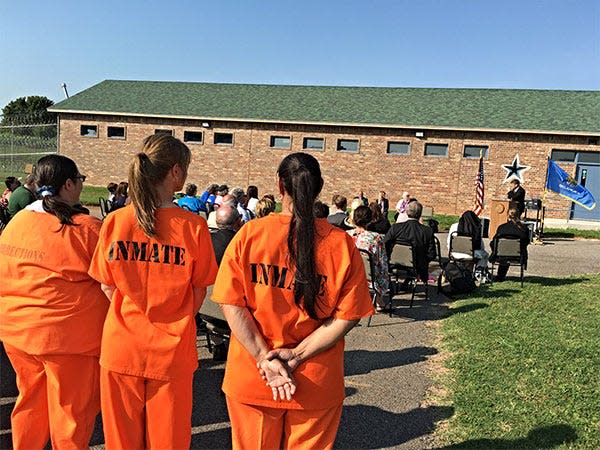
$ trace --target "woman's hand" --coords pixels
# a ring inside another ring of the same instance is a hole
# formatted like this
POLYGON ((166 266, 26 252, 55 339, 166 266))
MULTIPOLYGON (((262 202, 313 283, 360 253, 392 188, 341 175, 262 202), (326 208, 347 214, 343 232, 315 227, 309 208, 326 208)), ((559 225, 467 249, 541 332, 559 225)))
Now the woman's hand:
POLYGON ((289 402, 296 390, 296 383, 287 364, 276 358, 269 359, 263 358, 257 362, 257 368, 258 368, 262 378, 266 381, 266 385, 272 389, 273 399, 277 401, 278 395, 281 400, 287 399, 289 402))

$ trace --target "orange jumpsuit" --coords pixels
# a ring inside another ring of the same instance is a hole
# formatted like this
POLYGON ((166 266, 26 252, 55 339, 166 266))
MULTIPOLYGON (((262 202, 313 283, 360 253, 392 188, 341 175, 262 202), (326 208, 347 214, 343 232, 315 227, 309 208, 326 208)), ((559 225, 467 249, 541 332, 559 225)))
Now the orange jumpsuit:
MULTIPOLYGON (((233 335, 230 344, 223 386, 231 419, 234 448, 252 449, 267 448, 279 448, 280 444, 287 448, 332 448, 339 423, 344 395, 343 338, 334 345, 301 364, 293 373, 298 387, 291 401, 273 400, 271 391, 261 378, 252 356, 233 335)), ((212 293, 213 302, 249 308, 269 348, 294 347, 321 325, 323 320, 313 320, 301 309, 295 305, 293 291, 294 275, 287 262, 287 235, 291 216, 272 214, 266 217, 249 222, 238 232, 226 250, 212 293)), ((372 314, 373 310, 361 258, 350 236, 329 224, 325 219, 316 219, 316 268, 321 280, 321 290, 317 299, 317 314, 324 320, 331 317, 350 321, 372 314)))
POLYGON ((97 218, 81 214, 73 216, 74 225, 61 227, 58 219, 53 214, 24 210, 13 218, 0 237, 0 335, 17 376, 19 394, 11 417, 13 445, 15 449, 43 448, 50 437, 54 449, 80 449, 88 447, 96 416, 100 410, 98 358, 103 324, 109 303, 100 288, 100 284, 90 277, 87 272, 97 241, 101 223, 97 218))
POLYGON ((205 219, 179 208, 160 208, 156 214, 157 237, 148 238, 138 226, 132 206, 127 206, 111 214, 105 219, 89 273, 104 285, 116 286, 104 327, 100 360, 101 370, 101 398, 106 449, 145 448, 189 448, 191 437, 192 377, 197 365, 196 336, 193 288, 204 289, 213 283, 217 269, 208 228, 205 219))

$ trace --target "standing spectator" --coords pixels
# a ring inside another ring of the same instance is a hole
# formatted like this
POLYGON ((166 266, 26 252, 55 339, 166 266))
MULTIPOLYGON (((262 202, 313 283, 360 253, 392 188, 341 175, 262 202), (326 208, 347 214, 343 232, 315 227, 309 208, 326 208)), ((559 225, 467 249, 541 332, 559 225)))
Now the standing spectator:
POLYGON ((229 191, 228 186, 224 184, 220 185, 217 189, 217 194, 214 201, 215 207, 220 207, 223 202, 223 197, 227 195, 228 195, 229 191))
POLYGON ((13 192, 10 197, 7 211, 11 218, 15 216, 17 212, 18 212, 36 200, 34 192, 36 191, 35 176, 33 172, 27 175, 25 180, 25 184, 16 188, 13 192))
POLYGON ((364 191, 361 189, 358 194, 357 197, 361 201, 364 206, 368 206, 369 202, 367 197, 364 195, 364 191))
POLYGON ((215 202, 218 185, 216 184, 210 184, 200 197, 200 201, 205 207, 206 212, 209 213, 213 211, 215 202))
POLYGON ((40 187, 41 199, 29 205, 12 219, 0 237, 0 318, 0 336, 16 374, 19 393, 11 416, 13 449, 43 449, 50 437, 53 448, 88 449, 96 416, 100 410, 99 367, 98 361, 103 324, 109 304, 98 283, 87 274, 101 226, 100 220, 84 213, 77 207, 84 180, 74 161, 64 156, 52 154, 39 159, 35 168, 35 181, 40 187))
POLYGON ((361 258, 349 235, 333 227, 325 221, 314 219, 313 204, 323 185, 318 161, 307 153, 294 153, 285 157, 278 167, 279 187, 282 198, 282 212, 245 224, 229 244, 222 261, 213 291, 213 300, 221 305, 232 331, 223 385, 231 422, 233 449, 254 448, 303 448, 332 449, 340 419, 344 394, 343 336, 359 322, 360 318, 373 313, 361 258), (261 378, 262 373, 268 385, 261 378))
POLYGON ((181 207, 193 213, 197 214, 201 211, 206 213, 206 206, 201 200, 196 197, 197 191, 197 185, 190 183, 186 187, 185 196, 177 200, 177 204, 181 207))
POLYGON ((183 188, 192 155, 189 148, 171 135, 155 134, 145 139, 140 153, 135 155, 129 169, 129 179, 131 187, 131 204, 106 216, 89 273, 102 284, 102 289, 111 301, 102 336, 100 381, 103 425, 106 449, 189 449, 191 437, 192 381, 197 362, 195 316, 203 301, 207 287, 213 283, 217 268, 205 219, 178 208, 172 200, 174 193, 183 188))
POLYGON ((252 213, 256 214, 256 205, 259 201, 258 196, 258 188, 253 185, 249 185, 246 193, 248 197, 247 209, 249 209, 252 213))
POLYGON ((387 199, 385 191, 379 191, 377 202, 378 207, 379 207, 382 214, 385 219, 388 220, 389 204, 389 200, 387 199))
POLYGON ((243 223, 237 209, 225 204, 218 208, 215 213, 216 219, 217 231, 210 234, 216 259, 217 265, 220 265, 225 251, 229 243, 233 238, 235 234, 241 227, 243 223))
POLYGON ((21 185, 20 181, 14 176, 10 176, 5 179, 6 188, 4 191, 0 200, 0 207, 7 208, 8 206, 9 200, 12 193, 17 187, 21 185))
POLYGON ((395 223, 402 223, 406 221, 408 217, 406 213, 410 199, 410 194, 408 191, 404 191, 401 198, 396 205, 396 212, 394 218, 395 223))
MULTIPOLYGON (((377 311, 383 311, 387 305, 383 297, 389 288, 388 263, 387 257, 383 241, 383 235, 375 232, 369 231, 365 228, 372 222, 372 208, 360 204, 353 212, 353 221, 356 228, 348 232, 353 239, 357 248, 368 251, 371 255, 373 261, 374 273, 375 299, 377 311)), ((379 210, 375 202, 373 204, 378 212, 379 210)))

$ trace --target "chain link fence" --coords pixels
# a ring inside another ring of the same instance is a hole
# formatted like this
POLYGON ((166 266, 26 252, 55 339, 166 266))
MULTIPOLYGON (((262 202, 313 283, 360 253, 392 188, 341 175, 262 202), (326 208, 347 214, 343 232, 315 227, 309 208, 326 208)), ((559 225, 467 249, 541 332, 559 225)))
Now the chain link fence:
POLYGON ((18 116, 6 116, 0 115, 0 175, 2 179, 9 175, 20 176, 25 172, 27 167, 34 164, 40 158, 45 155, 57 152, 57 138, 58 132, 57 119, 47 113, 34 114, 36 115, 18 116))

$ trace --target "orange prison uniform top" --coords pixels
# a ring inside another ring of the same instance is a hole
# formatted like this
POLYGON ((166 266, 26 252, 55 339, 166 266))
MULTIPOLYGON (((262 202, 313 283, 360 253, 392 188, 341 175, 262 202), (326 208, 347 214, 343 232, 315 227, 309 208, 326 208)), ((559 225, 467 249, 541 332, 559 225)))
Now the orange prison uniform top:
POLYGON ((100 362, 101 368, 101 398, 106 448, 189 448, 191 435, 192 378, 197 365, 196 334, 193 288, 205 288, 214 282, 217 268, 208 228, 203 218, 179 208, 158 208, 156 215, 157 236, 150 238, 145 235, 135 219, 133 206, 129 205, 110 214, 104 221, 89 273, 104 285, 116 286, 104 326, 100 362))
MULTIPOLYGON (((266 217, 248 222, 235 236, 225 252, 212 293, 213 302, 249 308, 269 348, 294 347, 321 325, 322 321, 312 319, 294 303, 293 284, 294 274, 288 267, 287 237, 291 215, 272 214, 266 217)), ((227 395, 230 414, 237 415, 239 405, 255 405, 266 411, 276 408, 290 410, 313 410, 316 417, 327 414, 323 410, 338 409, 337 418, 328 424, 305 421, 307 427, 312 426, 312 434, 328 433, 329 445, 321 441, 317 446, 331 446, 334 441, 344 396, 343 363, 344 340, 340 339, 333 347, 307 360, 293 371, 298 387, 291 401, 273 401, 271 391, 260 377, 254 359, 233 335, 229 347, 223 390, 227 395)), ((341 230, 332 226, 324 219, 316 219, 316 269, 321 278, 321 290, 317 298, 317 313, 323 320, 332 317, 347 320, 355 320, 373 314, 373 310, 362 260, 350 236, 341 230)), ((258 444, 251 439, 260 439, 256 432, 271 435, 269 430, 260 431, 260 421, 250 422, 248 413, 243 417, 231 417, 234 446, 249 448, 273 445, 277 447, 280 441, 258 444)), ((263 416, 263 426, 268 423, 263 416)))
POLYGON ((43 448, 50 437, 54 448, 87 448, 97 414, 100 408, 98 358, 103 324, 109 303, 97 282, 90 277, 87 272, 96 244, 101 223, 97 218, 82 214, 73 216, 74 225, 61 226, 57 217, 49 213, 23 210, 14 217, 0 236, 0 336, 17 375, 19 394, 11 417, 13 445, 15 449, 43 448))

